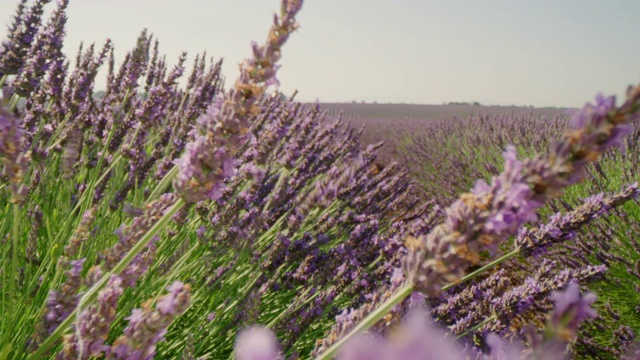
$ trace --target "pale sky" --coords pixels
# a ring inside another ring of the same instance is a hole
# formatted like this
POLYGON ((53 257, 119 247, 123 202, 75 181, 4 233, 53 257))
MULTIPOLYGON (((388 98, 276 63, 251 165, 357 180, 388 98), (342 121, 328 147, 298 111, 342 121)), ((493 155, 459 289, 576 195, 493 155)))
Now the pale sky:
MULTIPOLYGON (((285 94, 299 89, 298 100, 329 102, 367 101, 435 104, 452 101, 478 101, 484 104, 554 106, 581 106, 599 91, 621 97, 629 84, 640 82, 640 20, 640 0, 306 0, 299 16, 300 28, 284 47, 279 77, 285 94)), ((279 0, 71 0, 65 50, 73 59, 80 41, 102 43, 109 37, 115 42, 117 61, 133 46, 140 31, 146 27, 160 39, 160 48, 174 64, 182 50, 189 52, 189 66, 196 53, 206 50, 208 54, 226 59, 223 71, 229 85, 236 79, 238 63, 250 53, 250 40, 264 40, 272 20, 272 13, 279 8, 279 0)), ((7 26, 18 1, 0 0, 0 17, 7 26)))

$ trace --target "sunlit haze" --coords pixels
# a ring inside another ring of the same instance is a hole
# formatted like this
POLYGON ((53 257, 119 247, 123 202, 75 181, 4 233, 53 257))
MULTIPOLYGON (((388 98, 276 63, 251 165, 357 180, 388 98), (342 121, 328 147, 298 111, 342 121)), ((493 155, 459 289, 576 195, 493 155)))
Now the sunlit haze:
MULTIPOLYGON (((629 82, 640 80, 640 50, 634 37, 640 34, 640 1, 604 1, 570 0, 562 1, 462 0, 450 1, 418 0, 311 0, 306 2, 299 17, 301 27, 285 46, 279 78, 285 94, 299 89, 299 99, 304 101, 339 102, 352 101, 437 104, 454 101, 477 101, 483 104, 552 106, 580 106, 598 92, 622 96, 629 82)), ((133 47, 140 31, 146 27, 160 40, 160 48, 174 64, 182 50, 189 52, 189 64, 200 51, 225 59, 223 71, 228 85, 236 78, 238 63, 250 53, 250 40, 262 41, 271 20, 269 13, 278 10, 279 0, 180 0, 72 0, 68 10, 68 36, 65 42, 65 52, 73 59, 80 42, 102 44, 108 36, 114 41, 118 61, 133 47)), ((17 1, 1 0, 0 7, 1 20, 8 26, 17 1)), ((104 88, 104 70, 98 82, 98 88, 104 88)), ((49 12, 56 5, 48 4, 49 12)))

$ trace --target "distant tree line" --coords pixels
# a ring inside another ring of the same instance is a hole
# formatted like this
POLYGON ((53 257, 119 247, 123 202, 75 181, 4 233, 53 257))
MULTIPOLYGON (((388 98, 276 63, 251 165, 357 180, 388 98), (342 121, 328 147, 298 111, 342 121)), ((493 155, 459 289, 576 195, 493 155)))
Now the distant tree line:
POLYGON ((477 106, 483 106, 483 105, 476 101, 472 102, 449 102, 445 104, 450 105, 460 105, 477 106))

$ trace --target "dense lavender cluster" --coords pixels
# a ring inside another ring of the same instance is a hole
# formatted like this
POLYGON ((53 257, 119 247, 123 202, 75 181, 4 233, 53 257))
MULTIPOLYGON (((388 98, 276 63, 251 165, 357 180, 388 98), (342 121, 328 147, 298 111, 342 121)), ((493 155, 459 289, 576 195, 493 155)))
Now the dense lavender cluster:
MULTIPOLYGON (((579 196, 568 193, 537 212, 538 218, 547 217, 536 224, 519 228, 511 251, 506 243, 499 248, 496 262, 482 259, 480 263, 489 265, 462 278, 464 285, 447 284, 445 293, 430 301, 434 307, 434 315, 457 334, 468 334, 469 327, 476 326, 475 339, 482 341, 488 329, 496 326, 501 313, 492 300, 509 289, 521 286, 514 294, 516 299, 524 297, 522 290, 541 289, 530 277, 542 268, 551 271, 548 275, 559 289, 566 285, 568 279, 581 277, 597 289, 605 288, 606 305, 594 323, 588 322, 577 341, 576 356, 592 356, 598 358, 623 357, 635 338, 635 333, 619 324, 621 311, 637 311, 637 306, 620 301, 620 297, 636 297, 638 286, 635 265, 639 248, 635 239, 637 219, 628 212, 629 201, 637 198, 637 176, 633 171, 638 165, 637 152, 637 116, 627 119, 635 131, 623 126, 624 132, 631 132, 625 139, 611 134, 616 140, 605 145, 618 144, 619 150, 604 151, 599 161, 582 168, 588 180, 579 196), (618 294, 621 289, 629 289, 625 296, 618 294), (626 210, 618 209, 626 204, 626 210)), ((511 142, 526 152, 548 154, 554 149, 549 139, 562 137, 562 131, 569 123, 566 116, 551 117, 475 115, 465 120, 453 119, 425 122, 401 120, 403 126, 393 126, 396 137, 408 136, 410 143, 405 154, 412 176, 425 185, 423 196, 434 198, 439 204, 452 204, 455 194, 471 184, 477 177, 498 176, 501 168, 499 150, 511 142), (465 155, 471 151, 478 156, 472 157, 465 155)), ((531 297, 526 302, 516 302, 521 308, 508 310, 505 319, 512 328, 504 328, 503 336, 521 331, 527 323, 541 323, 541 309, 550 309, 548 304, 531 297)), ((574 116, 583 117, 588 114, 597 118, 597 106, 589 104, 574 116)), ((369 129, 370 137, 385 128, 377 128, 369 129)), ((404 144, 396 144, 396 151, 400 151, 404 144)), ((605 99, 599 96, 596 103, 605 99)), ((609 98, 608 109, 613 105, 609 98)))
POLYGON ((240 75, 233 89, 210 106, 206 114, 197 119, 198 130, 201 134, 185 146, 185 152, 177 163, 180 171, 175 183, 176 189, 187 202, 196 202, 207 199, 216 200, 222 196, 224 181, 234 175, 236 164, 234 156, 238 149, 247 139, 246 135, 249 131, 251 118, 260 112, 258 102, 269 85, 277 83, 276 77, 277 63, 281 56, 281 47, 296 28, 295 16, 303 3, 299 0, 287 0, 282 3, 282 16, 274 16, 274 22, 265 45, 259 46, 253 42, 253 58, 240 65, 240 75))
POLYGON ((416 123, 408 120, 392 134, 406 144, 393 153, 406 167, 377 155, 383 144, 367 144, 371 130, 358 130, 327 114, 319 104, 302 104, 273 90, 284 44, 296 29, 301 0, 283 0, 264 44, 252 43, 250 57, 239 66, 239 78, 228 91, 223 88, 220 61, 198 53, 189 72, 186 52, 171 66, 153 35, 144 29, 122 62, 116 62, 112 41, 81 46, 74 61, 63 50, 68 0, 57 0, 47 20, 43 18, 48 0, 20 1, 0 51, 0 154, 2 173, 0 180, 1 277, 0 288, 0 358, 123 359, 180 358, 293 359, 315 357, 322 359, 497 359, 562 358, 566 356, 633 357, 640 323, 617 323, 630 317, 618 298, 606 296, 611 287, 640 290, 640 228, 637 216, 637 149, 640 88, 630 88, 626 102, 617 107, 614 99, 601 96, 570 116, 536 122, 529 117, 479 115, 470 119, 416 123), (96 77, 106 67, 106 90, 95 91, 96 77), (517 149, 542 154, 523 161, 517 149), (585 178, 584 193, 570 193, 585 178))

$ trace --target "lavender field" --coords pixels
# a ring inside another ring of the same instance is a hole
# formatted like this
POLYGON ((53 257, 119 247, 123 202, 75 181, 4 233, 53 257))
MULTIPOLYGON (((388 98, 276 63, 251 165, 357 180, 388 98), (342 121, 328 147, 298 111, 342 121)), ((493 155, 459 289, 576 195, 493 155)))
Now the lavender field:
POLYGON ((295 93, 280 93, 277 71, 304 10, 301 0, 283 0, 264 42, 253 43, 234 80, 222 75, 223 60, 203 53, 188 58, 186 52, 171 67, 152 31, 143 30, 121 60, 116 58, 112 41, 82 46, 73 59, 63 53, 69 0, 20 0, 7 23, 9 31, 0 48, 0 160, 0 359, 236 359, 240 360, 321 359, 361 360, 368 359, 640 359, 640 219, 639 194, 640 86, 630 86, 623 100, 598 94, 580 109, 455 105, 324 103, 297 102, 295 93), (106 70, 106 89, 96 87, 98 72, 106 70))

